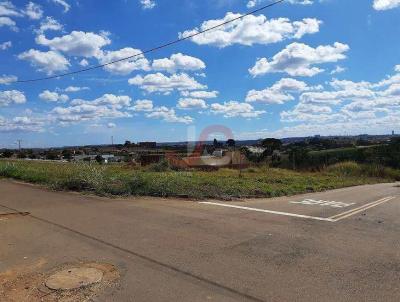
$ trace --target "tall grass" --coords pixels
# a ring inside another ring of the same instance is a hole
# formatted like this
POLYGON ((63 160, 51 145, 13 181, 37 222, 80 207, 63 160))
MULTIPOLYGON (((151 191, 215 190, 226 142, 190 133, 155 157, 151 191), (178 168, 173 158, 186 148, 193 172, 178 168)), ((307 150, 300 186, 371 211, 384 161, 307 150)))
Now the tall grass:
POLYGON ((198 199, 209 198, 227 199, 245 197, 271 197, 318 191, 370 183, 388 182, 400 179, 400 171, 377 166, 361 165, 349 162, 334 165, 321 172, 297 172, 289 170, 269 168, 270 167, 251 168, 243 171, 240 178, 238 170, 224 169, 212 172, 200 171, 173 171, 163 163, 151 166, 146 169, 133 169, 129 166, 119 165, 105 165, 81 163, 61 163, 26 161, 14 161, 0 160, 0 177, 12 178, 32 183, 41 184, 56 190, 69 190, 94 193, 100 195, 135 195, 160 196, 167 197, 172 196, 196 198, 198 199))
POLYGON ((355 162, 344 162, 335 164, 327 167, 326 172, 346 177, 363 177, 378 178, 396 180, 396 181, 400 180, 400 171, 391 168, 376 164, 359 164, 355 162))

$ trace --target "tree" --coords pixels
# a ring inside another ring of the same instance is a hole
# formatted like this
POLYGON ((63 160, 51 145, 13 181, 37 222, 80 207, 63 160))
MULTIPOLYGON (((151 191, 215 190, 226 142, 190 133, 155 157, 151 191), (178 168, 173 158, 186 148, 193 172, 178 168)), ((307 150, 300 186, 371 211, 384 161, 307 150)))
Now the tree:
POLYGON ((240 153, 245 155, 246 158, 250 161, 255 163, 259 163, 263 161, 265 158, 266 157, 265 152, 254 152, 250 151, 248 147, 241 147, 240 149, 240 153))
POLYGON ((214 138, 213 145, 214 149, 221 148, 223 145, 223 143, 218 142, 217 139, 214 138))
POLYGON ((281 163, 281 157, 279 151, 274 151, 271 158, 272 166, 274 167, 278 167, 281 163))
POLYGON ((66 160, 71 160, 72 158, 72 152, 69 150, 63 150, 62 153, 63 158, 68 159, 66 160))
POLYGON ((235 141, 234 139, 228 139, 226 143, 227 146, 230 147, 235 147, 236 142, 235 141))
POLYGON ((14 152, 10 150, 5 150, 2 154, 3 157, 5 158, 9 158, 13 156, 14 152))
POLYGON ((17 158, 22 159, 24 159, 28 156, 23 152, 19 152, 17 156, 17 158))
POLYGON ((282 142, 278 139, 271 138, 267 138, 263 140, 262 140, 261 144, 266 150, 266 155, 271 156, 275 150, 280 150, 282 146, 282 142))
POLYGON ((126 147, 130 147, 131 143, 132 145, 131 141, 127 140, 127 142, 126 140, 124 146, 126 147))
POLYGON ((104 162, 104 158, 100 155, 97 155, 95 158, 96 161, 100 164, 102 164, 104 162))
POLYGON ((214 138, 213 145, 216 149, 218 146, 218 142, 216 138, 214 138))
POLYGON ((54 150, 48 150, 50 151, 46 152, 46 159, 51 160, 55 160, 59 159, 59 154, 54 150))
POLYGON ((292 147, 289 152, 289 159, 292 164, 292 166, 294 170, 300 167, 305 165, 308 162, 309 158, 308 150, 306 148, 298 147, 292 147))

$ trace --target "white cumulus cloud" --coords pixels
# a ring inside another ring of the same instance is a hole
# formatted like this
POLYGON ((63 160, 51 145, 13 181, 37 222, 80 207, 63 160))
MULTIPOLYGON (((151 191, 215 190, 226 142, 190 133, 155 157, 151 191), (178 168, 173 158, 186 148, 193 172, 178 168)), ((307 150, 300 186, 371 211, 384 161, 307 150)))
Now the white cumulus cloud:
POLYGON ((80 66, 86 67, 90 64, 89 63, 86 59, 82 59, 79 63, 80 66))
POLYGON ((143 76, 139 75, 133 78, 129 79, 129 84, 139 86, 140 88, 149 92, 157 92, 168 93, 177 90, 181 91, 186 90, 193 90, 206 89, 207 87, 199 83, 193 78, 184 73, 178 74, 174 74, 169 77, 161 73, 157 73, 155 74, 150 74, 143 76))
POLYGON ((121 96, 110 94, 106 94, 101 97, 91 101, 76 99, 70 102, 68 107, 56 107, 51 111, 51 115, 55 121, 64 124, 75 123, 85 121, 116 118, 121 118, 132 117, 127 111, 131 103, 131 98, 128 96, 121 96))
MULTIPOLYGON (((236 44, 240 44, 250 46, 254 44, 263 44, 263 45, 280 42, 289 39, 299 39, 306 34, 311 34, 319 32, 319 28, 322 23, 320 20, 308 18, 301 21, 296 21, 292 22, 288 18, 268 19, 263 15, 256 16, 250 15, 232 22, 216 29, 196 36, 190 39, 194 42, 201 45, 213 45, 221 48, 236 44)), ((180 37, 186 37, 197 33, 241 16, 240 14, 228 13, 223 19, 215 20, 210 20, 203 22, 200 28, 189 30, 179 34, 180 37)))
POLYGON ((143 9, 152 9, 156 6, 156 2, 153 0, 140 0, 140 3, 143 9))
POLYGON ((80 56, 88 58, 101 56, 102 54, 101 48, 111 43, 110 39, 103 33, 98 34, 90 32, 76 31, 72 31, 71 33, 60 37, 56 37, 52 39, 48 39, 42 34, 38 35, 35 40, 38 45, 48 46, 51 50, 63 52, 68 55, 75 56, 80 56))
POLYGON ((63 25, 58 22, 58 21, 51 17, 46 17, 46 19, 42 21, 39 28, 36 32, 40 34, 42 34, 46 32, 47 31, 59 31, 63 30, 63 25))
POLYGON ((150 100, 136 100, 134 106, 128 109, 135 111, 142 112, 148 112, 153 110, 154 106, 153 107, 153 102, 150 100))
POLYGON ((98 55, 99 62, 102 64, 106 64, 113 61, 117 61, 124 58, 131 57, 130 59, 121 61, 116 63, 105 66, 104 69, 112 73, 117 74, 126 75, 130 73, 135 70, 139 70, 150 71, 149 61, 143 55, 139 55, 142 51, 138 49, 130 48, 125 48, 115 51, 107 51, 98 55))
POLYGON ((218 91, 181 91, 181 95, 185 97, 195 98, 202 99, 206 99, 217 98, 219 93, 218 91))
POLYGON ((52 75, 54 72, 67 70, 70 65, 69 61, 65 57, 59 53, 54 51, 42 52, 38 50, 30 49, 30 50, 22 53, 18 55, 18 58, 22 60, 26 60, 30 62, 32 66, 37 67, 39 71, 45 72, 49 75, 52 75))
POLYGON ((5 118, 1 116, 0 117, 0 132, 40 132, 44 131, 44 120, 42 119, 35 118, 28 116, 17 116, 10 119, 5 118))
POLYGON ((0 76, 0 84, 2 84, 7 85, 12 83, 18 80, 19 79, 15 76, 11 75, 4 75, 0 76))
POLYGON ((29 2, 26 6, 24 12, 30 19, 35 20, 41 19, 43 15, 43 11, 40 5, 37 4, 33 2, 29 2))
POLYGON ((86 90, 87 90, 91 89, 88 87, 84 87, 72 86, 68 86, 68 87, 64 89, 64 91, 69 93, 78 92, 86 90))
POLYGON ((26 103, 26 98, 24 93, 20 91, 16 90, 8 90, 6 91, 0 91, 0 106, 7 106, 13 104, 22 104, 26 103))
POLYGON ((46 90, 39 94, 39 98, 47 102, 65 102, 69 100, 69 98, 68 96, 64 94, 60 94, 56 92, 52 92, 48 90, 46 90))
POLYGON ((10 28, 10 29, 14 31, 18 31, 18 27, 16 26, 16 22, 10 18, 8 17, 6 17, 0 16, 0 28, 4 26, 6 26, 10 28))
POLYGON ((208 106, 205 101, 201 99, 191 98, 181 98, 178 102, 177 107, 180 109, 204 109, 208 108, 208 106))
POLYGON ((269 104, 282 104, 288 101, 296 100, 292 94, 319 88, 314 87, 310 87, 304 82, 289 78, 283 78, 277 82, 272 86, 263 90, 250 90, 247 95, 246 102, 261 102, 269 104))
POLYGON ((387 10, 395 8, 400 6, 400 0, 374 0, 373 6, 375 10, 387 10))
POLYGON ((220 114, 227 118, 239 117, 250 118, 255 118, 265 113, 265 111, 259 111, 255 110, 253 106, 247 103, 240 103, 236 101, 230 101, 228 102, 224 102, 223 104, 217 103, 215 103, 211 104, 211 112, 215 114, 220 114))
POLYGON ((63 6, 64 10, 64 13, 68 12, 70 10, 70 6, 68 2, 64 0, 52 0, 53 3, 63 6))
MULTIPOLYGON (((310 5, 314 3, 314 0, 286 0, 285 2, 292 4, 306 5, 310 5)), ((247 4, 247 8, 253 8, 262 3, 266 2, 266 0, 249 0, 247 4)))
POLYGON ((336 66, 335 69, 332 70, 330 74, 333 74, 331 75, 342 73, 346 71, 346 68, 340 66, 336 66))
POLYGON ((6 16, 19 17, 23 16, 23 15, 15 6, 11 1, 0 1, 0 16, 6 16))
POLYGON ((160 119, 166 122, 173 123, 177 123, 190 124, 194 121, 192 117, 188 116, 178 116, 175 111, 174 109, 165 107, 166 106, 163 106, 159 107, 155 107, 152 112, 146 114, 146 117, 150 118, 159 119, 160 119))
POLYGON ((315 75, 324 71, 324 70, 314 66, 314 65, 334 62, 345 59, 346 57, 345 53, 350 49, 348 45, 337 42, 332 45, 322 45, 314 48, 302 43, 292 43, 274 56, 270 62, 267 58, 258 59, 254 67, 249 70, 250 74, 254 77, 270 73, 286 73, 292 76, 305 76, 310 77, 315 75))
POLYGON ((12 42, 10 41, 5 41, 7 42, 0 43, 0 50, 5 50, 11 47, 12 47, 12 42))
POLYGON ((153 61, 152 66, 153 70, 160 71, 166 71, 170 73, 174 73, 179 70, 188 71, 194 71, 199 70, 207 68, 206 67, 205 63, 201 60, 192 56, 184 55, 181 52, 176 54, 172 54, 170 58, 158 59, 153 61))

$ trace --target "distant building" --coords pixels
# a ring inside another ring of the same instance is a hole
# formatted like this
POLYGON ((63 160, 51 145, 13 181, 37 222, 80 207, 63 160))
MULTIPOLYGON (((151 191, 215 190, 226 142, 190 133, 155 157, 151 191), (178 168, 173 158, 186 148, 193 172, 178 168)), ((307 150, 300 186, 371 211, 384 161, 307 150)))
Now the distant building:
MULTIPOLYGON (((97 156, 97 154, 92 154, 88 155, 76 155, 72 157, 72 161, 76 162, 87 161, 85 162, 95 161, 97 156)), ((122 162, 124 158, 121 156, 116 156, 112 154, 103 154, 105 155, 101 155, 101 156, 106 164, 109 163, 122 162)))
POLYGON ((222 150, 215 150, 212 154, 212 156, 217 157, 223 157, 225 155, 226 151, 222 150))
POLYGON ((97 155, 76 155, 72 157, 72 161, 76 162, 87 161, 94 161, 97 155))
POLYGON ((246 146, 245 148, 252 153, 260 154, 264 152, 266 149, 262 147, 250 146, 246 146))
POLYGON ((113 155, 102 155, 102 157, 104 161, 105 164, 106 162, 106 164, 110 162, 114 162, 114 160, 115 156, 113 155))
POLYGON ((152 153, 148 154, 140 154, 138 160, 141 166, 146 166, 152 164, 158 163, 159 162, 163 159, 165 158, 165 154, 161 153, 152 153))
POLYGON ((144 148, 155 149, 157 147, 157 143, 155 142, 139 142, 139 147, 144 148))

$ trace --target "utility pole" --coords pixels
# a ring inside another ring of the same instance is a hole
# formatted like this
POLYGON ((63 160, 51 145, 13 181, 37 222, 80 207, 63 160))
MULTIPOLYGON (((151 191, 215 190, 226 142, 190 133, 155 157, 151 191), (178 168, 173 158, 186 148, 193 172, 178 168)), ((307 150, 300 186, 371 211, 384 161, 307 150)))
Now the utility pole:
POLYGON ((292 158, 293 170, 296 170, 296 157, 295 159, 296 155, 294 150, 292 150, 292 158))
POLYGON ((242 153, 240 147, 239 150, 239 178, 242 178, 242 153))
POLYGON ((22 140, 20 139, 17 140, 18 144, 19 152, 21 152, 21 144, 22 140))
POLYGON ((112 148, 114 145, 114 140, 113 136, 111 136, 112 148))

